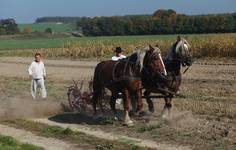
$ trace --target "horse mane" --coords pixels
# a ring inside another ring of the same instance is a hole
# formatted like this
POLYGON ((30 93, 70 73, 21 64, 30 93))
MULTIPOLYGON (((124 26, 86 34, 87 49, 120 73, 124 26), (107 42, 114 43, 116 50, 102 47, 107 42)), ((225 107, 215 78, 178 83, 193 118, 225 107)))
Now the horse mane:
POLYGON ((160 51, 159 47, 156 46, 154 51, 153 52, 153 56, 157 56, 161 54, 161 49, 160 51))
POLYGON ((140 65, 140 72, 142 70, 143 66, 143 64, 144 58, 148 50, 149 50, 148 47, 146 47, 142 49, 136 49, 137 58, 136 62, 136 66, 140 65))
POLYGON ((190 46, 190 45, 184 38, 180 38, 182 39, 177 43, 175 50, 177 52, 179 48, 184 46, 185 43, 189 48, 190 46))
MULTIPOLYGON (((135 63, 135 66, 140 66, 140 72, 142 69, 144 64, 143 64, 146 53, 151 49, 149 47, 145 47, 143 48, 138 48, 134 49, 133 54, 132 54, 128 57, 126 58, 130 61, 135 63)), ((154 47, 156 48, 154 49, 152 54, 153 56, 157 56, 161 54, 161 52, 159 48, 158 47, 154 47)))
MULTIPOLYGON (((135 49, 135 52, 137 56, 136 65, 140 65, 140 70, 142 70, 143 66, 144 59, 147 52, 148 51, 151 49, 148 47, 146 47, 142 49, 135 49)), ((152 53, 153 58, 154 57, 160 55, 161 53, 160 49, 157 47, 156 46, 152 53)))
POLYGON ((181 41, 174 42, 169 49, 168 48, 167 54, 165 58, 165 60, 172 60, 177 50, 178 50, 182 43, 182 39, 179 40, 181 41))

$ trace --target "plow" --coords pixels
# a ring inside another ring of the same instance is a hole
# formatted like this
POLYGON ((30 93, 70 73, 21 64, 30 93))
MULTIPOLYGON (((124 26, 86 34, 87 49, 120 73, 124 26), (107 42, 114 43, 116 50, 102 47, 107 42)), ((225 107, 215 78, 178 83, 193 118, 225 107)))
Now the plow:
POLYGON ((69 105, 71 110, 73 111, 77 110, 81 110, 85 111, 87 108, 88 104, 92 103, 91 102, 92 96, 92 91, 90 91, 82 92, 83 82, 81 84, 79 88, 78 85, 73 79, 73 85, 69 86, 68 89, 67 93, 69 105))

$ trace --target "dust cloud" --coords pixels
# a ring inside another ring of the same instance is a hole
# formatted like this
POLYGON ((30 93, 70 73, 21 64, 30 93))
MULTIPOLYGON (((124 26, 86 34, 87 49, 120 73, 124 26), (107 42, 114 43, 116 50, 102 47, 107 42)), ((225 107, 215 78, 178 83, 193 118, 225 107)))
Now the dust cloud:
POLYGON ((34 100, 33 99, 29 97, 13 98, 9 97, 11 98, 4 98, 6 99, 0 101, 0 120, 13 119, 21 119, 36 118, 50 116, 63 112, 63 108, 61 103, 57 101, 47 100, 38 99, 34 100))
POLYGON ((196 127, 198 124, 198 119, 194 117, 195 116, 191 113, 193 112, 187 111, 179 111, 176 109, 175 108, 172 112, 170 117, 165 119, 167 124, 172 127, 175 128, 179 129, 183 128, 183 129, 196 127))

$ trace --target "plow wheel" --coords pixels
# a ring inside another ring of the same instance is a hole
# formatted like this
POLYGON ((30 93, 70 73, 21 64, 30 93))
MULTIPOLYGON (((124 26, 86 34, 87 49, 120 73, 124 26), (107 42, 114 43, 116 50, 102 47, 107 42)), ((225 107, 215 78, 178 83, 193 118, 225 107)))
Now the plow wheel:
POLYGON ((81 96, 79 92, 80 91, 78 91, 72 87, 73 88, 69 88, 67 93, 68 97, 69 106, 71 111, 85 111, 86 109, 86 104, 87 106, 86 102, 81 96))

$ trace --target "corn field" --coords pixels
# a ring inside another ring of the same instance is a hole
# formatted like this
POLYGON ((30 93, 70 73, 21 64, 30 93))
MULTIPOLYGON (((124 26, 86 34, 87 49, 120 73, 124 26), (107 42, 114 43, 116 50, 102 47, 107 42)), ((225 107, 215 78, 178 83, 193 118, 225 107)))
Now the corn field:
MULTIPOLYGON (((52 48, 32 50, 28 49, 29 50, 13 50, 5 51, 3 55, 8 56, 21 56, 28 57, 28 56, 32 57, 34 53, 40 51, 44 58, 68 58, 72 59, 91 58, 97 58, 102 59, 111 57, 114 53, 115 47, 120 46, 124 49, 124 53, 127 55, 133 52, 133 50, 137 48, 141 48, 145 47, 149 45, 154 45, 158 44, 161 50, 163 55, 165 55, 167 51, 175 40, 174 38, 170 39, 140 39, 130 42, 127 38, 127 40, 94 40, 84 42, 76 41, 67 41, 63 43, 61 48, 52 48)), ((185 39, 190 43, 193 54, 195 58, 210 57, 236 57, 236 34, 214 34, 212 35, 193 35, 189 36, 185 35, 185 39)))

